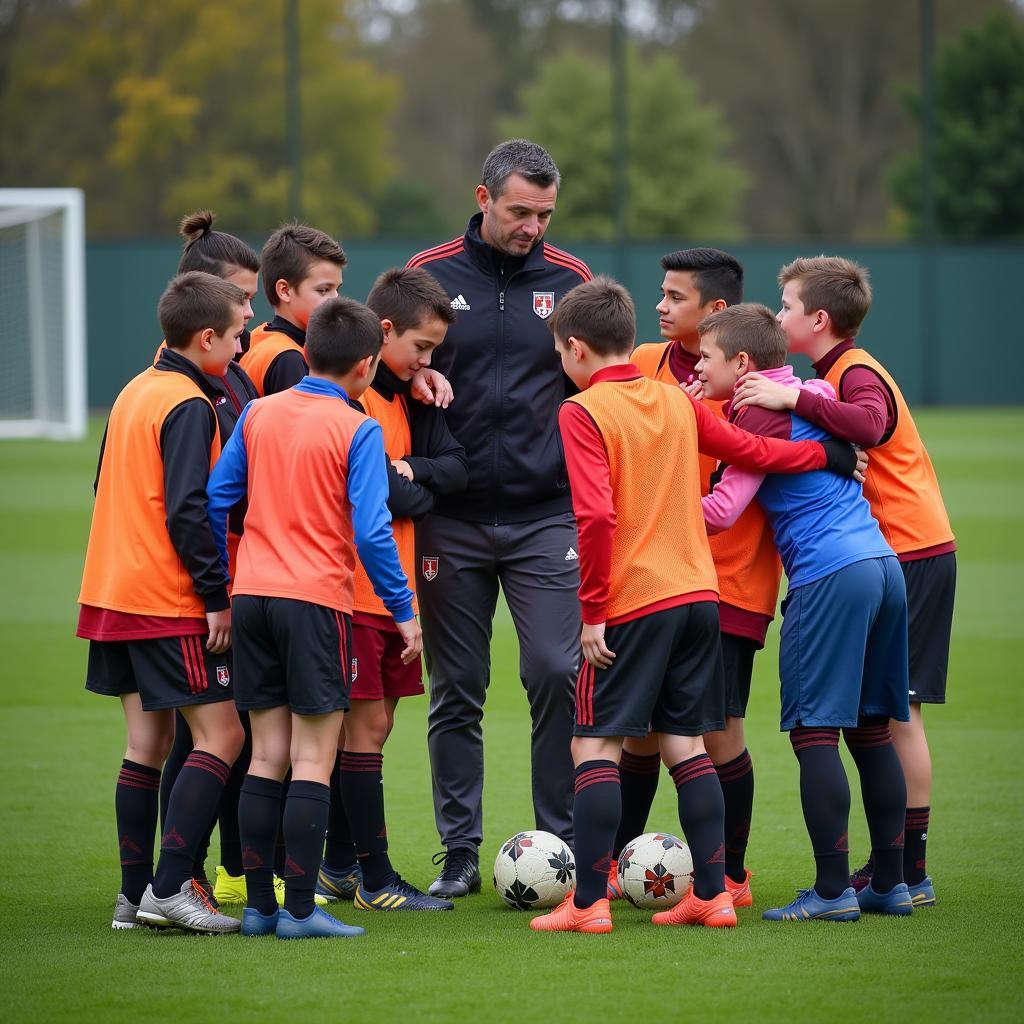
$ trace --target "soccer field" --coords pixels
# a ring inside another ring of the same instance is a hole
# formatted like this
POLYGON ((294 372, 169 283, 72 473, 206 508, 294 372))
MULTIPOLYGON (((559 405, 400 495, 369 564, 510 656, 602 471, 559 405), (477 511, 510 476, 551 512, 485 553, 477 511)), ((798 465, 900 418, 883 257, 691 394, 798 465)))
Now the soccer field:
MULTIPOLYGON (((448 914, 365 914, 346 907, 342 918, 368 928, 360 940, 295 942, 111 931, 110 915, 119 884, 112 797, 125 739, 118 703, 83 691, 86 642, 74 639, 75 603, 89 520, 100 422, 86 443, 0 442, 0 651, 4 663, 0 726, 3 987, 0 1008, 6 1021, 344 1021, 729 1019, 734 1021, 853 1020, 1021 1020, 1024 989, 1020 969, 1024 864, 1019 773, 1012 760, 1022 738, 1024 639, 1024 410, 920 412, 918 421, 937 468, 958 540, 959 580, 948 707, 926 709, 936 775, 928 862, 940 904, 904 920, 866 918, 855 924, 769 924, 760 920, 761 909, 790 901, 794 887, 813 881, 813 866, 800 812, 795 758, 777 727, 776 622, 757 661, 747 736, 758 782, 748 864, 754 871, 755 908, 741 911, 737 930, 654 929, 645 913, 614 903, 615 932, 609 936, 533 934, 526 914, 505 909, 489 884, 490 866, 499 844, 514 831, 530 827, 528 706, 518 680, 516 641, 507 614, 496 621, 486 735, 484 889, 448 914)), ((429 857, 439 848, 433 822, 425 737, 426 700, 403 701, 384 761, 391 856, 402 874, 423 887, 434 877, 429 857)), ((673 789, 664 778, 650 827, 679 833, 673 789)), ((854 867, 868 848, 856 788, 850 838, 854 867)))

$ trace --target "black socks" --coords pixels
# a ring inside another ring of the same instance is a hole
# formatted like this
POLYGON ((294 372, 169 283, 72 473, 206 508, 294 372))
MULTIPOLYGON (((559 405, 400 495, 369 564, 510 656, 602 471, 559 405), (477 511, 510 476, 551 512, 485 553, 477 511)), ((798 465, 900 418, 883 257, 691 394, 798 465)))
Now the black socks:
POLYGON ((132 904, 137 906, 146 887, 153 880, 153 850, 156 831, 161 774, 159 770, 125 759, 119 773, 115 794, 115 808, 122 879, 121 892, 132 904))
POLYGON ((340 758, 341 789, 349 822, 356 839, 358 861, 362 869, 364 889, 373 893, 394 880, 395 873, 389 859, 382 775, 382 753, 344 751, 340 758))
POLYGON ((669 770, 677 789, 679 818, 694 864, 694 893, 699 900, 710 900, 725 890, 724 876, 725 855, 724 840, 724 803, 721 786, 714 766, 706 752, 673 765, 669 770))

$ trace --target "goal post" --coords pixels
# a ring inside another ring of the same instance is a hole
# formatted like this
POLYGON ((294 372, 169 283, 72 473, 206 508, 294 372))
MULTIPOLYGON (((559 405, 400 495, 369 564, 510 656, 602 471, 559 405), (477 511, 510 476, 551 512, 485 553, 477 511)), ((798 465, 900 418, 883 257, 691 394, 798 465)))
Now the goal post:
POLYGON ((0 438, 37 437, 70 440, 84 438, 87 429, 84 195, 80 189, 0 189, 0 438))

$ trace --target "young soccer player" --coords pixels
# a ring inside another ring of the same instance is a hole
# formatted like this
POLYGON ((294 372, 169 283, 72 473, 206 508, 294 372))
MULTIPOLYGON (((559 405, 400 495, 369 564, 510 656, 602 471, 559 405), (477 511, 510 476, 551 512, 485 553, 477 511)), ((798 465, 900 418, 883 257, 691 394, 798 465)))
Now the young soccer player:
MULTIPOLYGON (((910 914, 913 904, 902 874, 905 782, 889 729, 889 719, 907 721, 907 609, 904 582, 896 560, 856 483, 818 472, 792 477, 749 472, 730 465, 703 504, 709 532, 730 525, 756 495, 772 527, 788 580, 780 647, 781 729, 788 732, 800 766, 801 802, 816 861, 816 881, 789 905, 764 912, 766 920, 857 920, 861 911, 895 915, 910 914), (876 868, 875 880, 858 894, 849 884, 848 829, 850 791, 837 746, 841 729, 857 766, 876 868)), ((801 383, 785 365, 786 337, 771 311, 757 304, 741 304, 711 315, 701 323, 700 376, 708 397, 727 401, 741 375, 753 369, 792 388, 801 383)), ((756 433, 779 438, 827 438, 826 431, 793 414, 732 408, 729 413, 756 433)))
POLYGON ((261 396, 285 390, 297 384, 306 374, 308 369, 305 351, 306 329, 311 314, 319 305, 338 294, 347 257, 341 246, 325 232, 302 224, 290 223, 276 230, 265 243, 261 256, 264 293, 275 314, 272 319, 252 332, 249 349, 241 358, 241 364, 261 396))
MULTIPOLYGON (((956 582, 955 542, 934 469, 906 402, 895 380, 875 358, 856 344, 855 337, 872 301, 866 269, 847 259, 821 256, 796 260, 781 270, 782 308, 778 316, 791 350, 810 357, 818 375, 833 386, 840 401, 824 402, 814 394, 751 375, 740 384, 735 403, 738 408, 754 403, 766 408, 790 410, 833 435, 870 449, 870 470, 863 490, 885 537, 898 556, 906 584, 909 619, 909 672, 910 722, 894 721, 892 735, 908 782, 903 871, 916 907, 933 907, 936 895, 925 864, 933 769, 922 714, 923 704, 945 704, 948 658, 956 582)), ((863 888, 872 875, 871 860, 851 878, 855 888, 863 888)))
POLYGON ((168 346, 156 364, 128 383, 114 403, 104 437, 96 483, 96 498, 79 600, 81 608, 77 634, 90 640, 86 688, 121 698, 129 739, 114 798, 123 876, 112 927, 131 928, 138 922, 211 933, 236 931, 240 923, 215 912, 191 876, 198 849, 209 833, 229 771, 244 738, 231 698, 230 617, 227 582, 206 517, 206 480, 221 448, 214 403, 219 394, 209 377, 223 377, 243 328, 245 296, 239 287, 199 271, 176 276, 163 295, 157 308, 168 346), (174 709, 181 709, 195 743, 170 793, 156 874, 152 865, 161 768, 172 740, 174 709))
MULTIPOLYGON (((382 778, 383 747, 390 734, 398 699, 424 693, 419 658, 405 665, 400 658, 403 642, 361 563, 356 564, 352 635, 352 688, 336 770, 332 774, 332 813, 317 891, 333 899, 344 897, 355 881, 354 906, 366 910, 451 910, 452 901, 428 896, 396 874, 389 859, 382 778), (332 842, 332 822, 341 799, 359 851, 357 864, 351 864, 332 842)), ((415 550, 414 522, 432 509, 436 494, 455 494, 467 486, 468 469, 465 451, 450 434, 441 409, 408 400, 412 376, 427 365, 456 317, 447 294, 427 271, 409 268, 388 270, 377 278, 366 303, 380 317, 384 334, 383 352, 372 384, 358 401, 362 409, 381 424, 389 474, 388 508, 403 570, 413 586, 415 550)))
POLYGON ((238 706, 250 712, 254 749, 238 808, 248 895, 241 931, 248 936, 276 933, 279 938, 340 937, 362 934, 363 929, 346 926, 314 905, 314 889, 322 853, 330 800, 330 782, 344 710, 349 706, 353 580, 356 551, 402 638, 401 661, 418 659, 422 643, 406 578, 399 562, 386 505, 387 481, 381 425, 350 407, 372 381, 383 338, 380 320, 365 305, 336 297, 322 304, 310 317, 306 349, 312 372, 293 388, 247 405, 209 483, 209 513, 221 558, 226 563, 226 513, 247 493, 249 501, 233 593, 232 624, 235 632, 238 706), (273 890, 273 864, 284 775, 291 764, 283 827, 287 854, 285 906, 279 911, 273 890))
MULTIPOLYGON (((735 927, 736 913, 724 882, 724 813, 721 786, 700 737, 724 726, 724 699, 715 571, 701 517, 698 451, 755 466, 799 470, 826 465, 825 451, 755 438, 718 419, 678 388, 644 378, 629 360, 636 334, 633 302, 621 285, 601 277, 571 290, 556 307, 550 323, 565 372, 583 392, 563 403, 558 417, 579 532, 584 664, 577 683, 573 756, 575 767, 574 822, 578 886, 555 911, 530 922, 535 930, 605 933, 613 928, 605 888, 620 814, 619 757, 624 737, 658 734, 662 757, 677 787, 680 822, 694 857, 694 885, 677 907, 653 917, 654 923, 735 927)), ((855 469, 852 448, 836 448, 851 473, 855 469)))
MULTIPOLYGON (((782 570, 770 528, 759 506, 753 502, 731 528, 709 538, 719 584, 719 611, 726 694, 726 728, 705 736, 705 745, 721 782, 725 807, 725 881, 737 908, 754 903, 745 858, 751 825, 754 789, 753 765, 745 741, 744 719, 750 691, 754 654, 764 646, 766 632, 775 610, 782 570)), ((712 313, 742 301, 743 269, 734 257, 716 248, 696 248, 669 253, 660 260, 664 273, 657 313, 664 342, 637 346, 632 361, 645 376, 672 384, 686 384, 696 378, 699 349, 698 322, 712 313)), ((622 817, 615 843, 616 852, 644 831, 659 779, 659 756, 655 737, 640 740, 626 738, 620 763, 622 794, 622 817)), ((700 456, 701 494, 707 494, 716 460, 700 456)), ((614 861, 609 876, 609 898, 621 898, 614 861)), ((724 418, 723 403, 708 400, 703 404, 716 415, 724 418)))
MULTIPOLYGON (((194 270, 206 272, 235 284, 245 292, 244 316, 247 325, 253 314, 251 303, 258 285, 259 255, 238 237, 212 229, 214 214, 207 210, 200 210, 183 218, 179 230, 186 241, 178 267, 178 274, 194 270)), ((221 862, 216 871, 216 887, 207 880, 205 864, 210 840, 200 845, 192 875, 216 903, 244 903, 244 882, 237 820, 238 794, 247 769, 251 745, 248 716, 240 715, 246 739, 225 785, 218 814, 221 862)), ((214 401, 218 422, 221 447, 225 445, 244 406, 257 395, 254 386, 237 362, 240 352, 236 352, 223 377, 210 376, 209 380, 218 393, 214 401)), ((179 772, 195 745, 187 724, 180 712, 175 712, 174 743, 163 767, 160 789, 161 824, 165 821, 170 794, 179 772)), ((230 573, 240 536, 245 507, 243 502, 232 513, 229 537, 230 573)), ((249 331, 244 329, 240 341, 242 352, 248 348, 249 331)), ((153 361, 158 361, 167 342, 162 342, 153 361)))

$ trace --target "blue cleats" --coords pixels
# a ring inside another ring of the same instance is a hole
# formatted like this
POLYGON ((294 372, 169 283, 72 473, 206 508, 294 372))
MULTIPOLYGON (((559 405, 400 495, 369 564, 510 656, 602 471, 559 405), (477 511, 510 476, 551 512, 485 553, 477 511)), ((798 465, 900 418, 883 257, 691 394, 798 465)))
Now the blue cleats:
POLYGON ((826 920, 844 922, 851 922, 859 919, 862 907, 858 903, 858 897, 853 887, 849 887, 839 897, 829 900, 821 898, 813 888, 799 890, 797 898, 785 907, 769 909, 762 914, 763 919, 774 921, 793 921, 826 920))
POLYGON ((275 910, 271 915, 264 915, 254 908, 246 907, 243 912, 242 924, 240 932, 242 936, 256 937, 276 934, 280 910, 275 910))
POLYGON ((894 916, 906 916, 912 913, 914 906, 908 886, 901 882, 886 894, 880 894, 875 891, 871 882, 857 894, 857 899, 861 912, 894 916))
POLYGON ((396 874, 394 880, 377 891, 364 890, 361 884, 357 889, 354 900, 354 908, 370 911, 449 911, 455 909, 452 900, 429 896, 396 874))
POLYGON ((359 864, 355 863, 339 871, 332 871, 325 863, 321 863, 315 889, 316 895, 324 898, 329 902, 340 900, 353 900, 358 887, 362 881, 362 870, 359 864))
POLYGON ((936 903, 936 899, 932 881, 930 876, 926 876, 921 882, 908 886, 913 905, 915 909, 922 908, 929 908, 934 907, 936 903))
POLYGON ((284 909, 279 910, 276 931, 277 939, 338 938, 347 938, 365 935, 365 930, 357 926, 348 926, 335 918, 319 907, 314 907, 313 912, 307 918, 297 919, 284 909))

